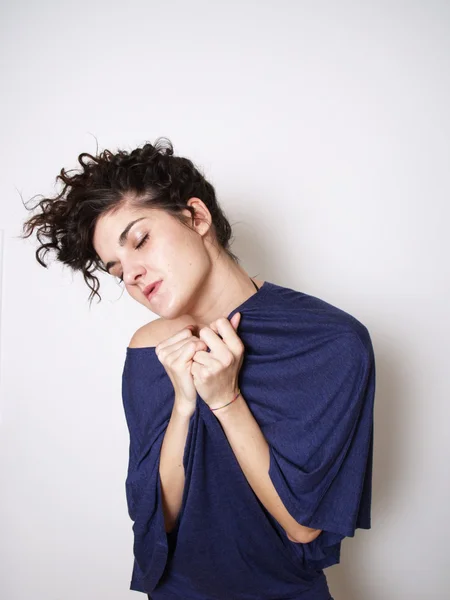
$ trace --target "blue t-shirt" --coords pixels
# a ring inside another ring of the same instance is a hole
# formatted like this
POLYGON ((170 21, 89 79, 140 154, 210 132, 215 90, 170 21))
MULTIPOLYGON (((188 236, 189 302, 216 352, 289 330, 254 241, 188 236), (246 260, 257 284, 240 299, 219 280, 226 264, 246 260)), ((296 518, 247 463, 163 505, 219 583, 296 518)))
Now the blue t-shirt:
POLYGON ((259 290, 228 314, 242 313, 237 333, 246 348, 239 376, 239 387, 270 448, 270 478, 287 510, 301 525, 324 530, 315 540, 307 544, 293 542, 256 496, 242 471, 220 423, 199 394, 189 427, 184 454, 185 484, 181 508, 174 531, 165 532, 159 469, 160 450, 173 407, 174 396, 172 384, 153 347, 127 348, 122 381, 123 403, 130 436, 129 463, 125 487, 130 518, 134 523, 134 561, 130 589, 147 593, 152 600, 325 600, 331 599, 323 569, 340 561, 341 540, 354 536, 356 528, 370 529, 375 373, 374 353, 368 329, 353 316, 316 297, 266 281, 259 290))

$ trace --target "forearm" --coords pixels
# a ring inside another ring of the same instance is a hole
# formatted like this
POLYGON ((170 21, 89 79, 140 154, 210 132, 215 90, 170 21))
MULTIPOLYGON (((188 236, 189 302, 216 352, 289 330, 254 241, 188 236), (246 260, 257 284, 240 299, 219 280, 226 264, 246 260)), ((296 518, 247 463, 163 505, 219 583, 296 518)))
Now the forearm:
POLYGON ((161 449, 159 470, 163 500, 163 507, 165 526, 166 532, 170 532, 173 528, 181 508, 183 494, 185 482, 185 474, 184 470, 183 459, 188 431, 189 427, 190 417, 178 410, 175 404, 165 433, 161 449))
MULTIPOLYGON (((254 418, 244 398, 240 395, 235 401, 228 406, 213 412, 221 424, 224 431, 243 472, 254 492, 268 511, 283 528, 291 541, 307 543, 311 541, 320 534, 321 530, 313 529, 299 524, 286 509, 271 480, 269 474, 270 461, 269 446, 257 422, 254 418)), ((212 407, 223 405, 226 402, 216 401, 212 407)))

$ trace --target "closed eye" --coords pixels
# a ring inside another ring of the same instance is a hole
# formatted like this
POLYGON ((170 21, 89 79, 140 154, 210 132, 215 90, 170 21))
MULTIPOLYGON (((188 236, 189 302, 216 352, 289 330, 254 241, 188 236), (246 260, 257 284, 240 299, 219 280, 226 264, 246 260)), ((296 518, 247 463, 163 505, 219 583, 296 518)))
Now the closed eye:
MULTIPOLYGON (((135 248, 137 250, 142 248, 148 240, 149 234, 147 233, 142 239, 139 243, 135 248)), ((123 283, 123 273, 118 277, 121 283, 122 281, 123 283)))

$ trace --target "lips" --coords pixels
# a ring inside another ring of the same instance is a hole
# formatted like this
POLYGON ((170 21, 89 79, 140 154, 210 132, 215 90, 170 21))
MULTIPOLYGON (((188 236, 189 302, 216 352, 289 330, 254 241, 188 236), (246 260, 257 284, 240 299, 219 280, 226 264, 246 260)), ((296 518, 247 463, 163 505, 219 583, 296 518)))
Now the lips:
POLYGON ((144 288, 143 292, 146 297, 149 298, 150 295, 154 292, 156 288, 158 288, 162 280, 158 280, 158 281, 153 282, 144 288))

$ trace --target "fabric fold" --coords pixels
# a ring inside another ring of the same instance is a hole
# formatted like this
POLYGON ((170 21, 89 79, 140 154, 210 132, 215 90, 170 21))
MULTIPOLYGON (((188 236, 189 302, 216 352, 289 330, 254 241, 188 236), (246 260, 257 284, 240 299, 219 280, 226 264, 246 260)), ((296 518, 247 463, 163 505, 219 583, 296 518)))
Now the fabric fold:
MULTIPOLYGON (((314 359, 302 364, 298 374, 298 386, 302 393, 292 397, 293 407, 290 418, 274 422, 261 428, 270 446, 270 462, 269 475, 286 508, 299 524, 322 530, 319 536, 308 544, 291 543, 296 552, 313 568, 322 569, 340 562, 340 544, 344 537, 354 536, 356 527, 370 529, 370 514, 373 436, 373 406, 375 386, 375 367, 372 347, 367 333, 362 338, 352 333, 341 333, 321 346, 314 359)), ((316 352, 312 346, 309 350, 311 356, 316 352)))
POLYGON ((163 573, 168 558, 168 541, 165 529, 161 485, 159 473, 159 464, 161 448, 170 415, 171 407, 165 406, 157 392, 157 382, 154 371, 145 369, 145 361, 129 361, 127 356, 124 367, 122 381, 122 396, 130 435, 129 462, 125 487, 129 516, 133 522, 134 542, 133 546, 134 560, 130 589, 143 592, 154 589, 163 573))

